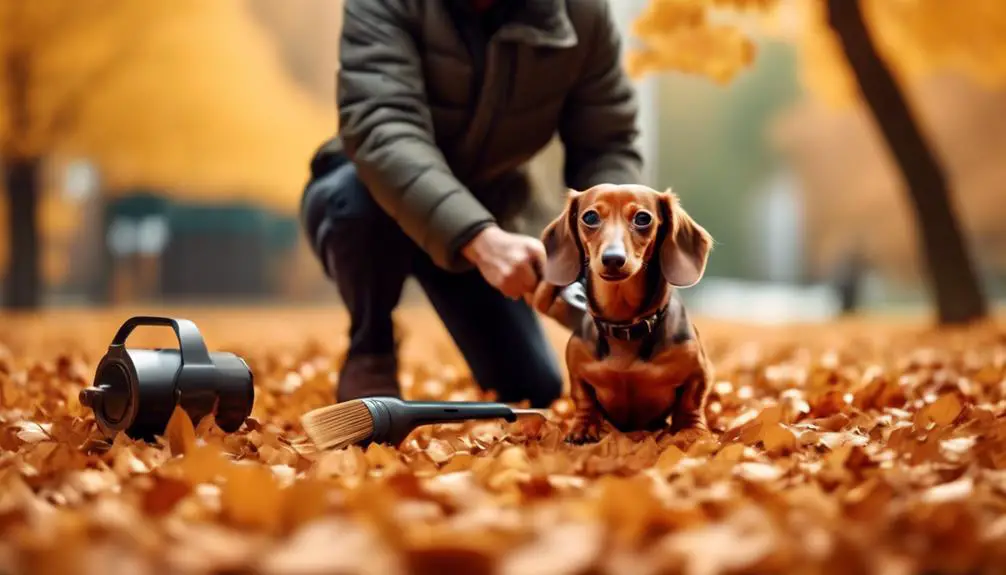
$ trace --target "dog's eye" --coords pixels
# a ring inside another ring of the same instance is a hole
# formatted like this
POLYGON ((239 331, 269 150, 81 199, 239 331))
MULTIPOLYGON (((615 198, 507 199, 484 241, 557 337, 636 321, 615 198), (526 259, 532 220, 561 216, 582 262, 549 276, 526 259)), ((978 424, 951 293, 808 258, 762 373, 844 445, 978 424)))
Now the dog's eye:
POLYGON ((640 228, 644 228, 649 226, 652 222, 652 216, 646 212, 640 211, 635 214, 633 218, 633 225, 640 228))
POLYGON ((599 225, 601 221, 601 218, 597 211, 591 210, 587 210, 581 217, 582 222, 589 227, 595 227, 599 225))

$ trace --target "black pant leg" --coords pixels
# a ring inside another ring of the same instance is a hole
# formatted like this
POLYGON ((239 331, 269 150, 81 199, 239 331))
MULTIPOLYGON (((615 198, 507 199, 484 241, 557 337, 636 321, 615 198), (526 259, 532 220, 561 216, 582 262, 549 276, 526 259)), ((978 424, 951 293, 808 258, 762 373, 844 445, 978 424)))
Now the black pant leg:
POLYGON ((506 402, 529 400, 533 407, 547 407, 562 394, 562 378, 557 360, 535 312, 525 302, 511 300, 488 284, 477 271, 455 274, 438 268, 424 255, 420 255, 415 265, 415 275, 465 358, 478 384, 484 389, 496 390, 499 400, 506 402))
POLYGON ((337 395, 339 401, 378 395, 399 395, 392 312, 397 306, 417 249, 396 224, 374 201, 369 192, 357 176, 355 166, 347 162, 310 183, 305 190, 302 206, 305 231, 328 276, 333 279, 350 316, 350 344, 345 363, 340 374, 337 395))

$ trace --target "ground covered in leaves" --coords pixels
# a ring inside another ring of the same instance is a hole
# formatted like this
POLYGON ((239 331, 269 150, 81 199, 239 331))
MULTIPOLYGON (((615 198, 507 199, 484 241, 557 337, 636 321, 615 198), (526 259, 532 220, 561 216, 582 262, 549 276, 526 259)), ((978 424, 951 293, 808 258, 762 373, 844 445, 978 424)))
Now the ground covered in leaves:
MULTIPOLYGON (((81 313, 0 320, 0 573, 363 573, 638 574, 1003 572, 1006 558, 1006 327, 992 324, 956 331, 864 323, 773 329, 699 324, 717 371, 708 411, 717 438, 682 447, 647 436, 611 434, 596 445, 568 446, 561 440, 572 409, 560 400, 544 425, 485 423, 422 429, 398 449, 381 446, 315 453, 297 423, 301 413, 329 402, 344 339, 338 311, 326 310, 218 312, 187 310, 206 335, 210 348, 235 351, 245 357, 257 376, 255 414, 237 434, 223 434, 209 418, 194 425, 179 412, 158 444, 141 444, 122 436, 104 441, 77 399, 125 312, 81 313)), ((476 399, 479 395, 440 327, 427 312, 404 313, 403 384, 411 398, 476 399)), ((550 334, 559 346, 566 336, 554 328, 550 334)))

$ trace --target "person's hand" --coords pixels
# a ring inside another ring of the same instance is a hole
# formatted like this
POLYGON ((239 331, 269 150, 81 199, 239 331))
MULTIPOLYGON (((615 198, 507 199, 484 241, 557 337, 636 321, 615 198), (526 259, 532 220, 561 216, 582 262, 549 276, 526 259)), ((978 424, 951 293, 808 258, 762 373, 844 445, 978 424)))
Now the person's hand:
POLYGON ((544 268, 546 253, 541 241, 533 237, 507 232, 494 225, 486 228, 473 238, 462 250, 462 254, 477 267, 488 283, 508 297, 516 299, 534 292, 539 282, 540 271, 544 268))

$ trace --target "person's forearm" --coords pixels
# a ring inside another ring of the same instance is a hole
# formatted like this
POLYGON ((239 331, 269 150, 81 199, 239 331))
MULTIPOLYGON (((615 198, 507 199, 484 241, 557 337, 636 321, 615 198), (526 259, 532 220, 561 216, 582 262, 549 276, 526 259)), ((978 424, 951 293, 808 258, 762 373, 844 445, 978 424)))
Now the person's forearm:
POLYGON ((360 178, 370 191, 373 198, 396 222, 405 233, 441 267, 450 270, 468 269, 468 263, 460 254, 461 247, 483 228, 495 221, 491 213, 462 185, 455 179, 446 166, 432 165, 415 175, 408 171, 414 168, 419 152, 409 155, 406 149, 400 148, 396 152, 387 151, 377 162, 368 155, 355 160, 360 178), (398 182, 399 178, 409 180, 404 186, 398 182))
POLYGON ((435 141, 423 80, 423 65, 401 5, 371 0, 346 0, 338 80, 338 101, 341 139, 347 156, 353 161, 360 179, 383 210, 393 217, 404 232, 440 266, 446 269, 468 268, 468 264, 459 254, 459 245, 479 227, 493 221, 493 216, 453 174, 435 141))

